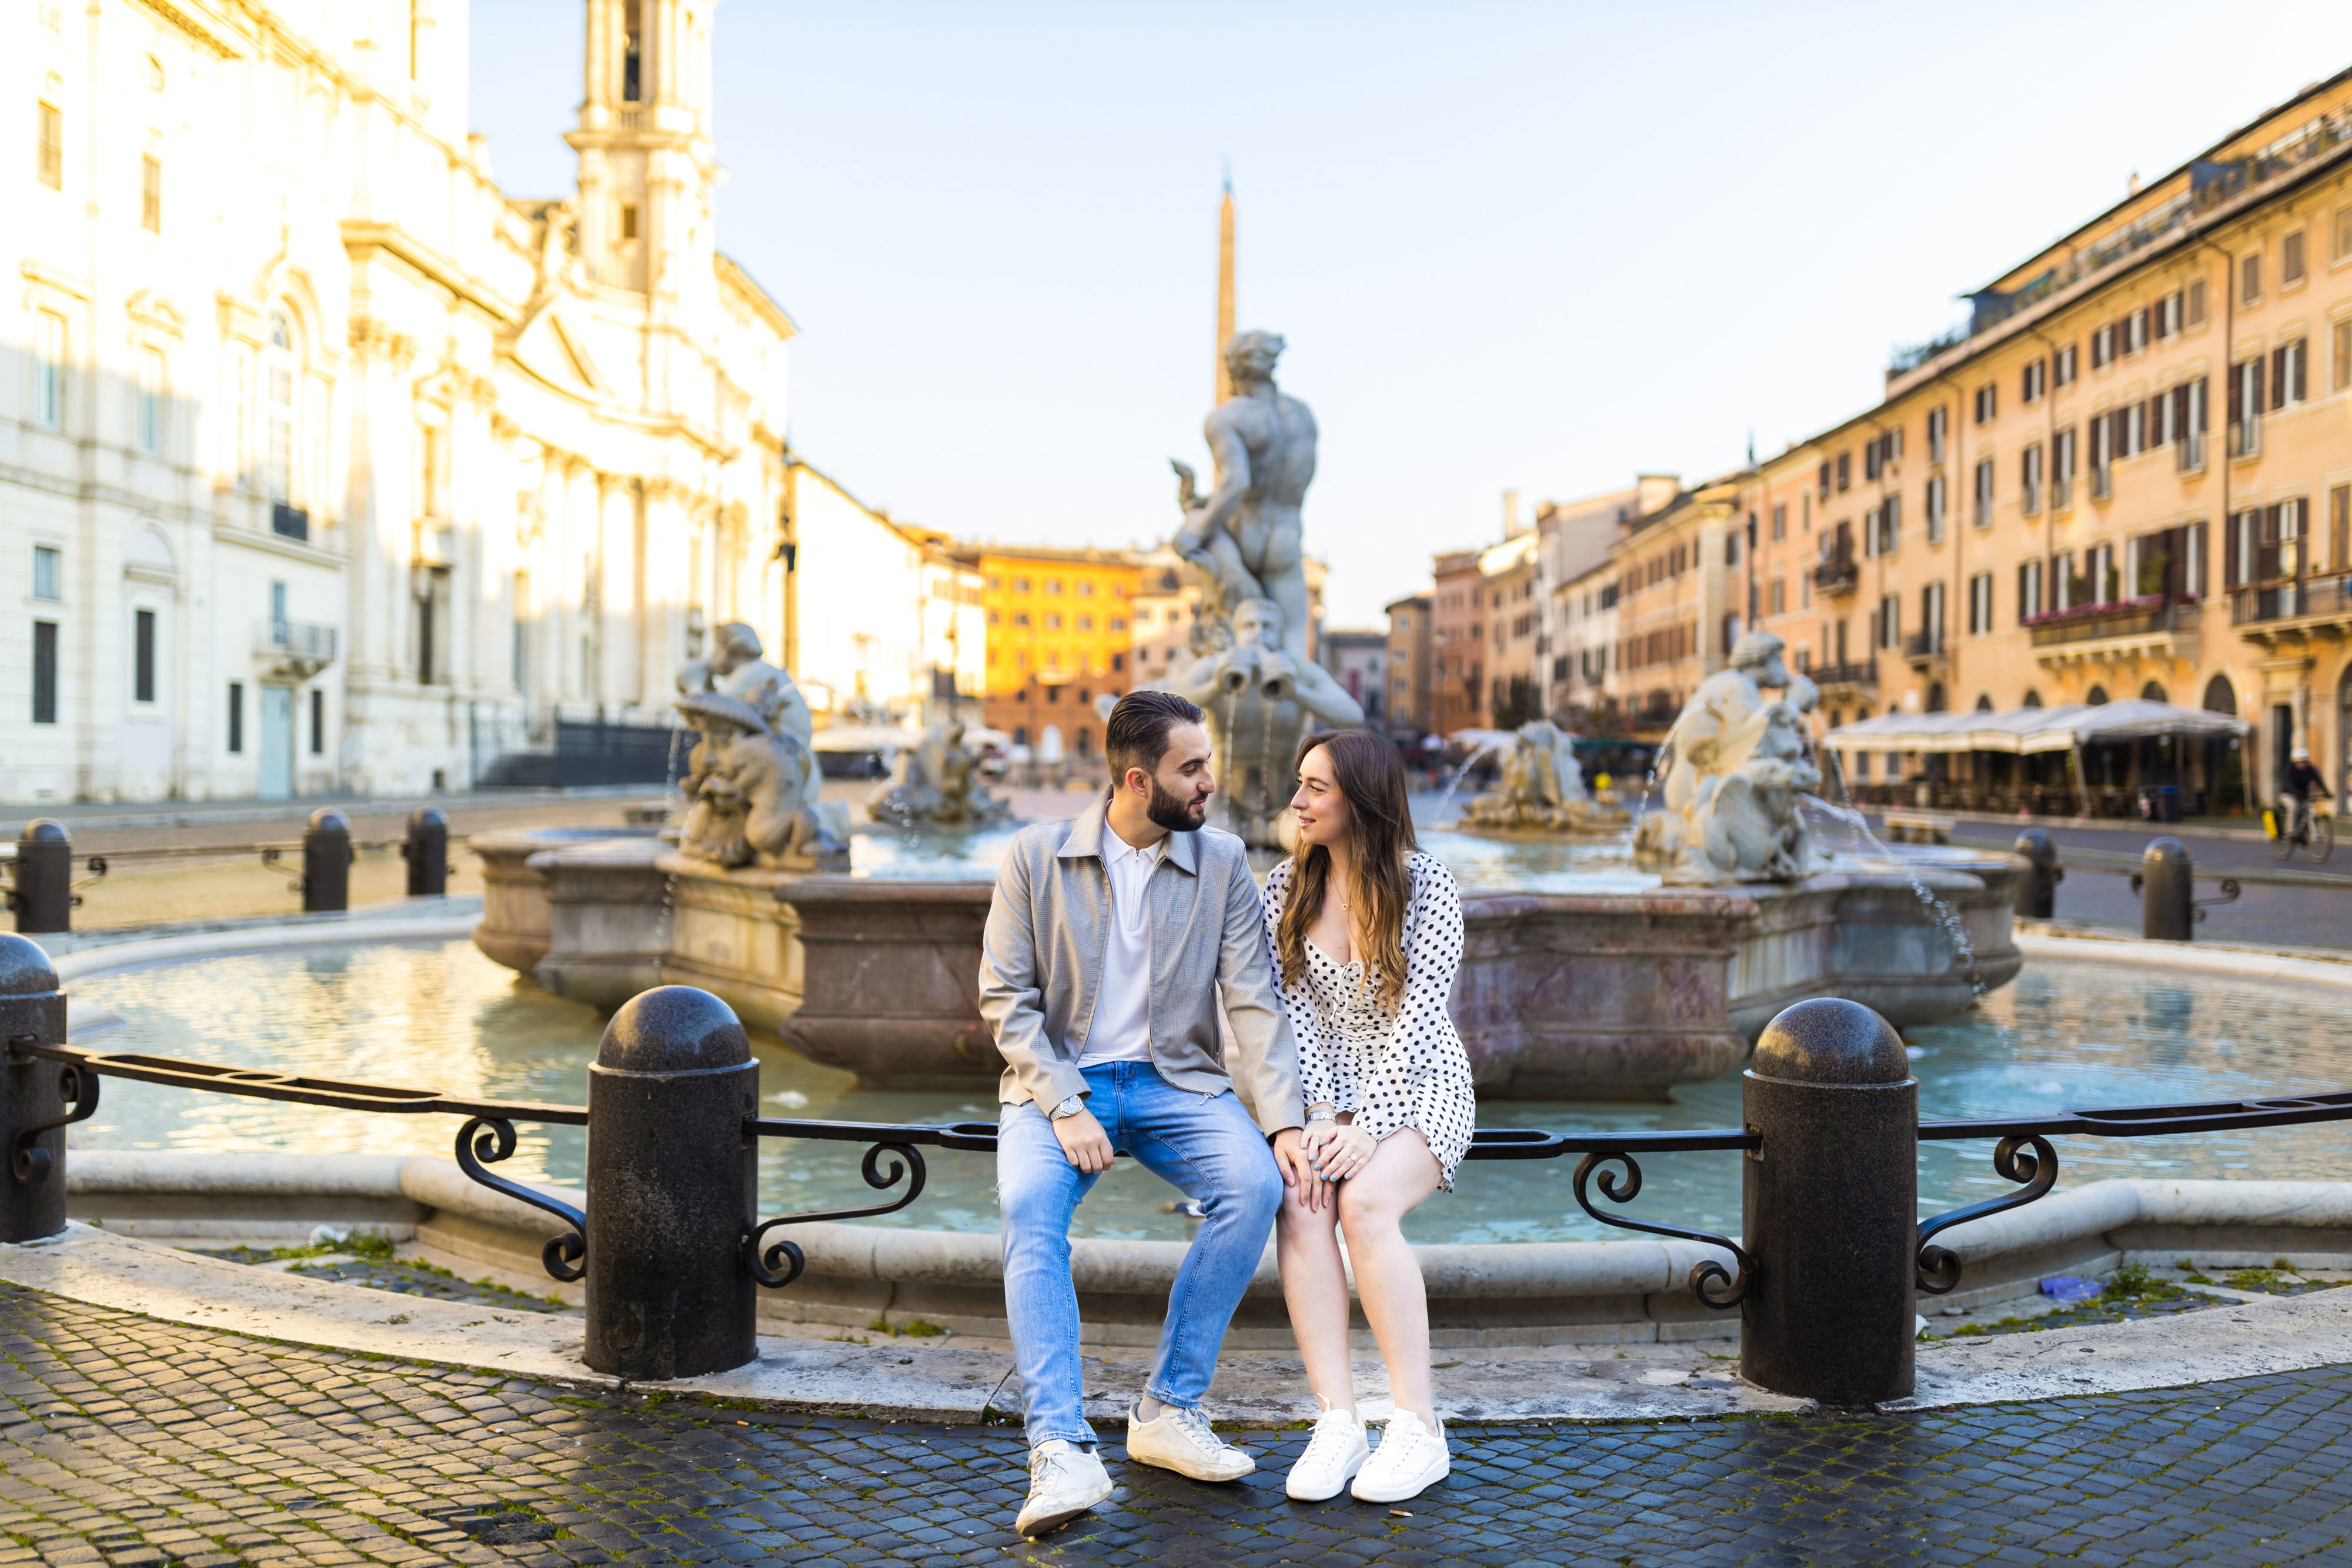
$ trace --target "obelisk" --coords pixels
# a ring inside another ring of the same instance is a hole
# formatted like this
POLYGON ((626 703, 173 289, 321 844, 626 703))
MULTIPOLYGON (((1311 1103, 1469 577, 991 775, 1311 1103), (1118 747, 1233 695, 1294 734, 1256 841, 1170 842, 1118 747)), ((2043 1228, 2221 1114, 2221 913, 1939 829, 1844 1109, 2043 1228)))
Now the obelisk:
POLYGON ((1224 177, 1219 223, 1219 249, 1217 324, 1213 356, 1215 362, 1214 404, 1222 404, 1234 395, 1224 351, 1235 330, 1234 282, 1234 209, 1229 166, 1224 177))

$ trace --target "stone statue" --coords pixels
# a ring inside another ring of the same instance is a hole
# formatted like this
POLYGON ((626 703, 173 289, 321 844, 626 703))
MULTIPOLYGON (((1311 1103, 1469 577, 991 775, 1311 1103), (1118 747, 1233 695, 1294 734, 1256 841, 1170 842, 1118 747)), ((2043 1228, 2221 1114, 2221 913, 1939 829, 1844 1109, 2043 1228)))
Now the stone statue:
POLYGON ((1798 797, 1820 785, 1819 770, 1806 758, 1803 716, 1818 700, 1811 679, 1788 671, 1782 659, 1783 641, 1772 633, 1751 632, 1738 640, 1727 667, 1703 680, 1666 736, 1662 807, 1637 825, 1633 846, 1637 862, 1664 867, 1663 881, 1678 885, 1800 879, 1827 863, 1811 843, 1798 797), (1767 702, 1766 688, 1781 689, 1781 699, 1767 702))
POLYGON ((1623 826, 1629 813, 1612 806, 1596 803, 1583 786, 1580 765, 1575 758, 1571 738, 1545 719, 1522 724, 1504 765, 1498 789, 1477 795, 1461 812, 1462 826, 1491 830, 1562 832, 1610 831, 1623 826))
POLYGON ((931 726, 917 746, 902 753, 900 779, 868 809, 875 820, 901 827, 986 825, 1010 819, 1010 806, 985 788, 978 774, 975 757, 962 743, 966 727, 959 720, 950 719, 931 726))
POLYGON ((740 620, 721 624, 713 634, 713 650, 709 658, 687 661, 678 670, 675 680, 680 693, 711 692, 735 698, 751 708, 767 732, 796 738, 806 766, 800 784, 812 800, 817 787, 813 715, 789 673, 764 660, 762 643, 755 629, 740 620))
POLYGON ((691 754, 685 790, 689 805, 681 829, 681 852, 732 869, 758 865, 806 872, 834 865, 846 869, 846 847, 825 828, 814 810, 814 756, 805 741, 789 730, 772 730, 760 712, 742 698, 714 691, 688 691, 673 705, 700 737, 691 754))
POLYGON ((1282 612, 1282 645, 1296 660, 1305 661, 1311 611, 1305 569, 1300 507, 1315 472, 1318 430, 1307 406, 1276 389, 1272 376, 1285 340, 1276 334, 1248 330, 1233 336, 1223 350, 1234 393, 1208 414, 1203 432, 1217 468, 1214 489, 1204 499, 1197 494, 1195 475, 1189 465, 1172 459, 1184 520, 1171 540, 1175 549, 1200 570, 1204 582, 1203 613, 1231 617, 1247 599, 1270 599, 1282 612))
POLYGON ((1169 686, 1203 708, 1218 769, 1218 789, 1210 800, 1210 821, 1236 833, 1253 847, 1286 848, 1289 832, 1288 805, 1297 785, 1293 767, 1298 742, 1316 728, 1350 728, 1363 724, 1362 709, 1328 672, 1289 651, 1284 609, 1269 599, 1252 596, 1234 605, 1229 620, 1230 645, 1195 658, 1169 686))

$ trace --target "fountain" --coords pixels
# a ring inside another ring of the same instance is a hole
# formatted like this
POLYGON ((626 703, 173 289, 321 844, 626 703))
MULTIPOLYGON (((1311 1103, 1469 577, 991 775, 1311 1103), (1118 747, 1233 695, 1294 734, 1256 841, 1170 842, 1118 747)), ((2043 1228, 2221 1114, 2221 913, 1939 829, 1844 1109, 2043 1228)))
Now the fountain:
POLYGON ((899 773, 892 787, 867 809, 874 821, 900 828, 959 828, 992 826, 1011 820, 1011 806, 987 789, 978 774, 976 757, 963 745, 965 725, 952 718, 932 725, 917 746, 900 753, 899 773))
POLYGON ((1533 720, 1518 727, 1496 789, 1478 795, 1462 810, 1457 826, 1472 831, 1520 831, 1598 837, 1613 834, 1626 826, 1630 814, 1612 802, 1598 800, 1585 787, 1570 737, 1547 720, 1533 720))

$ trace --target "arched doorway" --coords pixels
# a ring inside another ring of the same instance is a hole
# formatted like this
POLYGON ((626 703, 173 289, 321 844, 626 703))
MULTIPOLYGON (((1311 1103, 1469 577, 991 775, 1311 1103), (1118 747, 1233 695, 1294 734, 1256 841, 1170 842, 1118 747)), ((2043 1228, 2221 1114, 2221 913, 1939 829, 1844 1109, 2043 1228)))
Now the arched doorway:
POLYGON ((2155 681, 2149 681, 2143 687, 2139 695, 2141 699, 2161 703, 2169 702, 2167 691, 2163 685, 2155 681))
MULTIPOLYGON (((2246 799, 2244 745, 2238 739, 2213 739, 2203 746, 2203 810, 2210 813, 2236 812, 2242 809, 2246 799)), ((2238 701, 2232 683, 2225 674, 2216 674, 2204 688, 2202 706, 2206 711, 2238 716, 2238 701)))
POLYGON ((2109 702, 2110 698, 2104 685, 2095 685, 2087 692, 2084 701, 2089 706, 2105 706, 2109 702))
POLYGON ((2028 690, 2022 698, 2021 706, 2025 708, 2037 709, 2043 706, 2042 700, 2037 691, 2028 690))
POLYGON ((1989 712, 1993 710, 1993 702, 1989 693, 1979 695, 1974 706, 1974 712, 1989 712))
POLYGON ((1940 713, 1948 710, 1948 695, 1942 683, 1931 683, 1927 689, 1925 699, 1925 711, 1931 713, 1940 713))

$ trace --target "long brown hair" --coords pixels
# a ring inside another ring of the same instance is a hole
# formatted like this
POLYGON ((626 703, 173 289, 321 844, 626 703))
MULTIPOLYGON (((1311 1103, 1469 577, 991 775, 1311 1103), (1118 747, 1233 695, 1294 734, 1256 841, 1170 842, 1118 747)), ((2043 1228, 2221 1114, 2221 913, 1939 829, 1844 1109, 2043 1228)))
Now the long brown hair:
MULTIPOLYGON (((1324 747, 1349 815, 1349 843, 1356 906, 1351 932, 1377 999, 1389 1006, 1402 995, 1406 976, 1402 923, 1412 887, 1405 857, 1417 848, 1402 759, 1393 743, 1365 729, 1313 733, 1299 745, 1293 773, 1309 752, 1324 747)), ((1329 878, 1330 858, 1326 849, 1300 841, 1291 856, 1290 893, 1276 927, 1276 955, 1286 983, 1296 983, 1306 965, 1307 931, 1321 911, 1329 878)))

